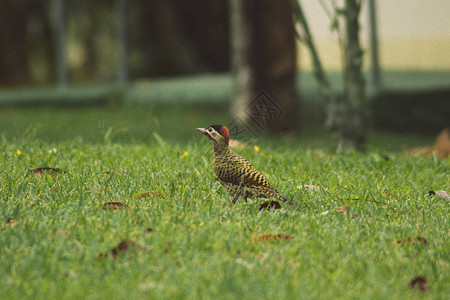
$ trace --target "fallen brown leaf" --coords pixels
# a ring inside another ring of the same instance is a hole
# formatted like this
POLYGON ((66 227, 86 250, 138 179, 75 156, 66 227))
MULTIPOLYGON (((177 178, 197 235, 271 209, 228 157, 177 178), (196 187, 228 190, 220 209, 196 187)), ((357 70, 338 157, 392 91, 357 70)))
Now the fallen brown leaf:
POLYGON ((281 209, 281 205, 280 204, 278 201, 266 201, 260 205, 259 209, 260 211, 264 209, 273 209, 278 210, 276 209, 281 209))
POLYGON ((13 227, 16 225, 16 220, 12 218, 7 218, 6 224, 8 225, 6 226, 13 227))
POLYGON ((262 241, 275 240, 273 241, 280 240, 285 240, 294 239, 294 237, 290 235, 278 234, 265 234, 267 235, 263 235, 253 238, 254 241, 262 241))
POLYGON ((44 167, 40 167, 38 168, 32 169, 29 171, 37 175, 42 176, 44 175, 44 172, 48 172, 53 173, 61 172, 62 171, 58 168, 44 167))
POLYGON ((410 281, 409 286, 410 289, 414 289, 417 286, 420 291, 426 291, 428 287, 428 283, 429 284, 427 280, 424 276, 417 276, 410 281))
POLYGON ((410 238, 403 240, 398 240, 395 242, 393 243, 398 244, 410 244, 415 245, 415 242, 420 243, 418 244, 423 243, 425 246, 428 242, 425 238, 418 236, 419 237, 410 238))
POLYGON ((106 170, 105 175, 113 175, 114 174, 119 175, 121 174, 115 171, 107 171, 106 170))
POLYGON ((324 188, 320 187, 321 186, 311 185, 301 185, 297 186, 298 189, 315 190, 322 190, 326 191, 328 189, 324 188))
POLYGON ((116 258, 120 253, 124 253, 128 251, 132 251, 133 252, 138 249, 149 251, 149 249, 142 244, 136 242, 132 240, 122 240, 117 246, 113 248, 109 251, 105 253, 102 253, 98 254, 98 257, 106 257, 110 256, 108 254, 110 253, 113 258, 116 258))
POLYGON ((106 202, 102 207, 103 210, 120 210, 126 208, 131 208, 127 205, 123 204, 120 202, 106 202))
POLYGON ((161 195, 155 192, 146 192, 142 194, 136 198, 136 200, 140 200, 140 199, 152 196, 162 199, 164 199, 161 195))
POLYGON ((343 213, 350 212, 350 210, 351 210, 349 206, 342 206, 338 208, 337 207, 337 211, 343 213))
POLYGON ((435 143, 434 150, 438 156, 445 158, 449 157, 450 153, 450 131, 447 127, 446 129, 442 130, 440 134, 438 136, 435 143))
POLYGON ((448 158, 450 154, 450 131, 447 127, 446 129, 442 130, 438 136, 435 143, 434 147, 424 148, 415 148, 407 151, 407 154, 415 156, 432 156, 434 152, 435 154, 443 158, 448 158))
MULTIPOLYGON (((120 242, 117 247, 114 247, 110 252, 113 258, 117 257, 118 254, 122 252, 126 252, 129 248, 132 250, 135 248, 136 244, 137 243, 131 240, 124 240, 120 242)), ((104 253, 101 253, 97 256, 100 257, 108 257, 108 252, 104 253)))

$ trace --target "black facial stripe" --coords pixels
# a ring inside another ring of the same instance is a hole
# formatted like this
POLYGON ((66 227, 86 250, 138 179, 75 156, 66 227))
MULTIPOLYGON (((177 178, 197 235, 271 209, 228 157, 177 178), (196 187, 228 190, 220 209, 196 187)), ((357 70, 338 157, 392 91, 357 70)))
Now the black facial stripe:
POLYGON ((220 125, 210 125, 212 126, 208 126, 210 127, 214 129, 214 130, 220 134, 221 134, 221 128, 224 126, 220 125))

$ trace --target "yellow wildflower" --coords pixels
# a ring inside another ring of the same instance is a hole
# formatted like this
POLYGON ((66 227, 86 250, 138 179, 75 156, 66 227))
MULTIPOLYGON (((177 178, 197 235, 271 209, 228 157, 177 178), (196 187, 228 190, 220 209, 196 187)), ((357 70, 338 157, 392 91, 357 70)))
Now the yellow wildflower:
POLYGON ((260 150, 259 146, 254 145, 256 146, 254 146, 254 151, 257 152, 260 150))
POLYGON ((188 156, 189 154, 189 152, 185 151, 181 157, 182 158, 184 158, 188 156))
POLYGON ((22 154, 20 150, 18 149, 17 148, 16 154, 19 156, 22 154))

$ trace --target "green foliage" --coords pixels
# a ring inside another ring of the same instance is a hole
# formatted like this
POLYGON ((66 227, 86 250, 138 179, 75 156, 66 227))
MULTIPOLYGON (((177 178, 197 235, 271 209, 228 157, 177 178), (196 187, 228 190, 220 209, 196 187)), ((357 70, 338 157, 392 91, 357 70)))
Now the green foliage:
POLYGON ((298 206, 283 205, 282 210, 258 211, 261 200, 240 201, 234 207, 229 203, 227 194, 215 180, 211 167, 212 148, 208 140, 195 131, 196 127, 226 122, 228 116, 215 110, 152 108, 144 110, 43 110, 2 112, 0 156, 0 187, 2 204, 0 210, 0 298, 19 299, 62 298, 66 299, 99 298, 163 299, 167 298, 320 299, 394 299, 445 298, 449 293, 448 200, 426 195, 429 190, 450 190, 450 162, 443 159, 407 157, 400 152, 404 143, 414 144, 415 139, 403 135, 401 140, 393 136, 374 134, 369 141, 369 151, 365 154, 351 153, 337 155, 326 150, 327 136, 316 132, 303 134, 300 138, 260 137, 255 140, 260 149, 257 153, 252 146, 237 150, 265 174, 273 185, 296 202, 298 206), (127 238, 145 246, 111 257, 111 249, 127 238), (409 290, 409 280, 421 275, 429 281, 428 291, 409 290), (98 208, 107 201, 119 201, 130 206, 129 209, 106 211, 98 208), (263 234, 290 234, 294 239, 274 241, 254 241, 263 234), (46 166, 60 168, 61 172, 43 172, 43 176, 29 172, 33 168, 46 166), (327 190, 298 190, 300 184, 318 185, 327 190), (425 238, 426 242, 395 242, 419 236, 425 238), (349 206, 350 212, 338 212, 341 206, 349 206), (143 198, 137 198, 147 192, 155 193, 143 198), (109 258, 97 256, 109 252, 109 258), (4 123, 4 117, 13 123, 4 123))

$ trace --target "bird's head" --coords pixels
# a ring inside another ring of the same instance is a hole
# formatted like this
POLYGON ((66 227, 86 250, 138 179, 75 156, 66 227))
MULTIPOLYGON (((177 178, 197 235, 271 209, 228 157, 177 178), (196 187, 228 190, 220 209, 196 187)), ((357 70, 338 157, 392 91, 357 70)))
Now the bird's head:
POLYGON ((228 145, 229 144, 229 140, 230 138, 228 128, 222 125, 212 125, 207 128, 197 128, 196 130, 202 133, 208 137, 213 143, 224 144, 228 145))

